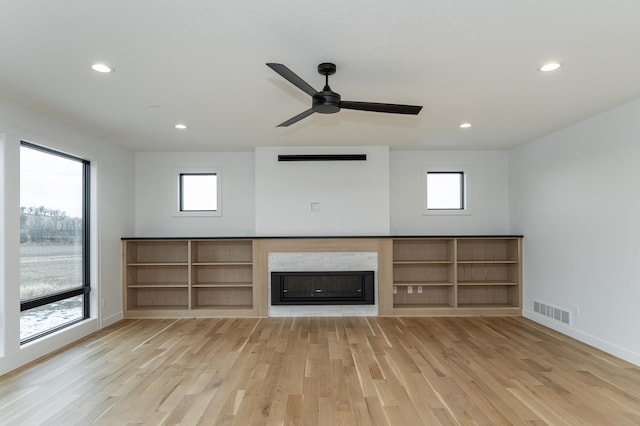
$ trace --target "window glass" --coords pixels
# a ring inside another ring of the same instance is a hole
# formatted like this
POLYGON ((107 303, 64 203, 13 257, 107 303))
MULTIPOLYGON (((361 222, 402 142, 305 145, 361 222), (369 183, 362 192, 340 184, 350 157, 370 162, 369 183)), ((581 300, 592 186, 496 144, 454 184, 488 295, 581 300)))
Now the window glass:
POLYGON ((56 330, 66 325, 74 323, 84 318, 84 295, 80 295, 69 298, 22 311, 20 317, 20 339, 24 340, 34 336, 42 335, 51 330, 56 330))
POLYGON ((428 210, 461 210, 465 208, 464 203, 464 172, 427 172, 426 187, 426 201, 428 210))
POLYGON ((217 179, 217 174, 213 173, 182 173, 180 176, 180 211, 214 211, 218 210, 217 179))
POLYGON ((22 143, 20 150, 20 298, 21 305, 20 335, 23 342, 58 329, 65 324, 88 318, 88 276, 86 197, 89 163, 81 159, 27 143, 22 143))

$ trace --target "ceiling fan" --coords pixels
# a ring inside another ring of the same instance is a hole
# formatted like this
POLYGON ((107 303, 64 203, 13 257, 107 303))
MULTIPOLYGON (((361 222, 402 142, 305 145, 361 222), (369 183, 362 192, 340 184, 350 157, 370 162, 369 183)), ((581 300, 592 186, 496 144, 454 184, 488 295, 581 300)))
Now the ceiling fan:
POLYGON ((341 100, 341 95, 331 90, 328 83, 328 76, 333 75, 336 71, 336 65, 332 63, 322 63, 318 65, 318 72, 325 77, 325 85, 322 91, 317 91, 311 86, 287 67, 285 65, 277 63, 267 63, 268 66, 292 84, 312 97, 312 107, 301 113, 278 125, 277 127, 286 127, 299 121, 307 117, 315 112, 326 114, 336 113, 342 109, 348 109, 399 114, 408 114, 417 115, 423 106, 402 105, 398 104, 346 101, 341 100))

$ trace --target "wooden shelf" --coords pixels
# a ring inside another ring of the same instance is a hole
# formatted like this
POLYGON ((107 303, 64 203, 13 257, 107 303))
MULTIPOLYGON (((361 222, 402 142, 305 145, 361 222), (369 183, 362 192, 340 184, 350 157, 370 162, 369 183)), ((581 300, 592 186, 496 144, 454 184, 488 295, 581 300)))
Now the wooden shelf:
POLYGON ((125 307, 126 311, 133 310, 144 309, 148 310, 157 309, 166 309, 175 310, 188 308, 188 297, 189 291, 188 286, 177 287, 175 286, 130 286, 125 293, 126 304, 125 307))
MULTIPOLYGON (((411 309, 416 308, 416 304, 394 304, 395 309, 411 309)), ((428 308, 432 309, 433 308, 437 309, 438 308, 451 308, 451 305, 447 304, 430 304, 429 303, 428 308)))
POLYGON ((145 264, 149 263, 154 264, 162 263, 171 265, 176 263, 186 265, 188 262, 188 241, 184 240, 175 241, 173 240, 155 240, 153 241, 127 241, 126 261, 128 265, 133 264, 145 264))
POLYGON ((499 306, 512 307, 520 307, 520 289, 518 285, 489 285, 483 284, 481 285, 462 285, 458 286, 458 307, 465 307, 482 306, 493 307, 499 306))
POLYGON ((507 304, 485 303, 459 303, 458 306, 460 308, 511 308, 516 307, 515 305, 507 304))
POLYGON ((472 238, 468 239, 462 238, 457 239, 457 262, 478 261, 486 261, 495 262, 506 261, 519 262, 520 243, 521 239, 517 238, 503 238, 496 237, 492 238, 472 238))
POLYGON ((422 239, 411 238, 409 239, 397 239, 393 241, 393 262, 420 261, 449 262, 453 262, 454 254, 453 240, 445 238, 441 239, 436 238, 422 239))
POLYGON ((173 306, 169 305, 162 305, 162 307, 160 308, 156 306, 135 306, 134 310, 147 311, 157 311, 158 309, 167 310, 182 310, 186 309, 186 305, 177 305, 173 306))
POLYGON ((406 286, 395 284, 393 299, 394 307, 410 306, 417 307, 433 307, 442 306, 451 307, 455 306, 455 288, 453 284, 449 283, 445 283, 440 285, 410 285, 406 286), (408 293, 411 286, 412 293, 408 293))
POLYGON ((229 263, 241 263, 252 264, 252 240, 191 240, 191 264, 208 263, 218 264, 229 263))
POLYGON ((166 315, 177 316, 192 316, 191 311, 196 310, 200 312, 222 312, 227 316, 235 310, 252 311, 248 314, 255 314, 254 304, 253 267, 253 242, 249 239, 224 239, 208 240, 123 240, 123 257, 125 265, 123 275, 125 294, 124 308, 127 316, 152 316, 156 313, 160 316, 166 315))
POLYGON ((174 283, 131 283, 127 284, 127 288, 188 288, 188 283, 174 283))
MULTIPOLYGON (((214 311, 220 311, 224 310, 233 309, 234 311, 239 310, 252 310, 254 305, 226 305, 224 306, 195 306, 191 308, 194 310, 198 310, 202 311, 204 310, 216 312, 214 311)), ((237 311, 233 313, 237 315, 237 311)))
POLYGON ((214 288, 235 287, 251 287, 254 285, 250 282, 216 282, 214 283, 203 283, 193 284, 191 288, 214 288))
POLYGON ((502 314, 512 315, 521 310, 521 237, 486 237, 460 238, 454 237, 449 239, 437 238, 397 238, 393 240, 392 270, 393 302, 392 313, 399 315, 414 314, 431 314, 440 307, 448 315, 473 313, 502 314), (423 293, 418 293, 419 286, 423 293), (407 292, 411 286, 412 293, 407 292))
POLYGON ((417 281, 415 282, 394 282, 393 285, 397 287, 420 286, 453 286, 456 284, 452 282, 442 281, 429 282, 421 281, 417 281))
POLYGON ((209 309, 214 308, 229 308, 241 306, 252 306, 252 286, 218 286, 194 287, 192 294, 192 301, 191 306, 195 309, 205 308, 209 309))

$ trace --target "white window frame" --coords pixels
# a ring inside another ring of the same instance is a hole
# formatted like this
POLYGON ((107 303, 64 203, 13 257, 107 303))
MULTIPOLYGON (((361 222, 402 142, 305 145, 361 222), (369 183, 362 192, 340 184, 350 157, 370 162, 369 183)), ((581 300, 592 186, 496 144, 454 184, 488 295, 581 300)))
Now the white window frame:
POLYGON ((470 178, 470 168, 467 166, 458 166, 424 166, 422 173, 422 214, 425 216, 464 216, 471 215, 469 198, 471 181, 470 178), (427 173, 432 172, 440 173, 445 172, 458 173, 462 173, 463 177, 463 209, 428 209, 427 204, 427 173))
POLYGON ((217 217, 222 216, 222 170, 219 168, 180 168, 175 170, 175 182, 176 186, 175 190, 176 196, 176 209, 174 215, 176 217, 217 217), (181 211, 181 176, 186 174, 216 174, 216 184, 217 210, 189 211, 181 211))

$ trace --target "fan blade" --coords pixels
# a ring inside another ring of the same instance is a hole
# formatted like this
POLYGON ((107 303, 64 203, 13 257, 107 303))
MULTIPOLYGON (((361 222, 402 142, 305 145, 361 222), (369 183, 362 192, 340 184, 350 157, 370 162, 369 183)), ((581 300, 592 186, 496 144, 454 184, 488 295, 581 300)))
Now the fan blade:
POLYGON ((276 63, 267 63, 266 65, 268 66, 288 81, 298 88, 311 96, 315 95, 318 92, 306 82, 287 67, 285 65, 276 63))
POLYGON ((340 101, 340 108, 357 110, 401 114, 408 114, 417 115, 421 110, 423 106, 418 106, 394 104, 364 102, 344 101, 340 101))
POLYGON ((275 127, 286 127, 299 121, 314 113, 313 109, 309 109, 305 111, 280 124, 275 127))

